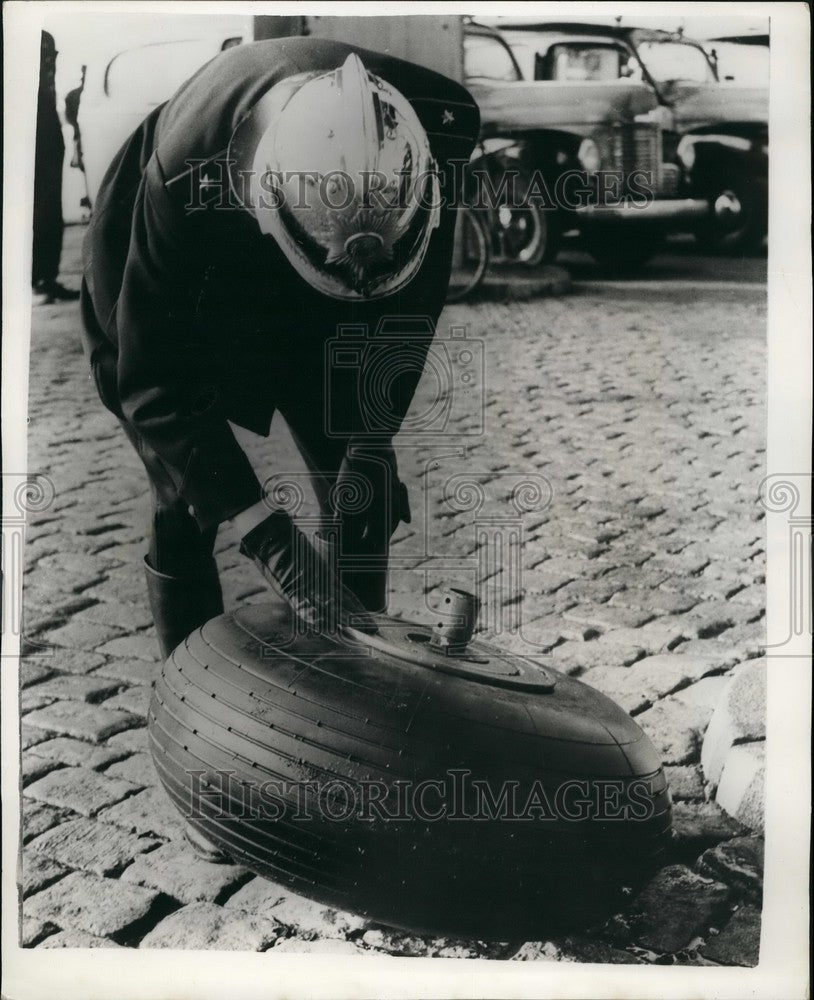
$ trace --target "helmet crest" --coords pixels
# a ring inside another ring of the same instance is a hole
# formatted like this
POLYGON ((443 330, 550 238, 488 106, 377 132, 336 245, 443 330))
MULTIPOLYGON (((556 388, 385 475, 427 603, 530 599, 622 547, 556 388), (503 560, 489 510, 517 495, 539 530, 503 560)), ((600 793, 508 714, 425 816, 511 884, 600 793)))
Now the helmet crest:
POLYGON ((273 236, 296 271, 318 291, 336 299, 371 298, 392 294, 411 280, 423 260, 440 215, 436 170, 426 134, 411 104, 391 85, 368 71, 358 54, 350 53, 339 68, 319 74, 303 74, 283 80, 262 97, 234 131, 228 152, 233 188, 258 221, 261 231, 273 236))

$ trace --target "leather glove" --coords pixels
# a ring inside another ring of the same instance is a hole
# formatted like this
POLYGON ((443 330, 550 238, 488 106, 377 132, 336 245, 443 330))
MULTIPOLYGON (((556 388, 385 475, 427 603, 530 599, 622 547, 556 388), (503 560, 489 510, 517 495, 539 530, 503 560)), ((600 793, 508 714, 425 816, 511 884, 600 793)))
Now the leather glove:
POLYGON ((288 514, 283 511, 275 511, 242 538, 239 551, 252 560, 277 594, 287 601, 300 619, 317 629, 330 632, 340 626, 350 625, 363 631, 376 632, 377 628, 374 621, 354 594, 341 583, 335 568, 319 554, 308 539, 296 526, 288 514))
POLYGON ((346 550, 358 554, 384 554, 393 533, 400 522, 410 523, 411 517, 406 486, 399 480, 395 451, 390 443, 367 442, 362 439, 351 439, 339 470, 332 494, 333 513, 342 527, 343 544, 346 550))

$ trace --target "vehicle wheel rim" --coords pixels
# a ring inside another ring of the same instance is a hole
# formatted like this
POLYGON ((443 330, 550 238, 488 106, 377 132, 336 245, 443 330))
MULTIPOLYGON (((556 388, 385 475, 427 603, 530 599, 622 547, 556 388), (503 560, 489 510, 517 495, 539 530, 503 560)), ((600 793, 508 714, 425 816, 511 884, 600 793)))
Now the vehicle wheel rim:
POLYGON ((507 257, 521 263, 525 263, 536 258, 540 251, 541 245, 546 241, 546 227, 540 215, 536 213, 524 211, 509 211, 508 217, 501 208, 498 216, 503 230, 502 241, 507 257))
POLYGON ((725 190, 720 193, 715 200, 713 208, 716 218, 725 223, 732 224, 738 221, 743 212, 743 207, 741 202, 737 195, 730 190, 725 190))

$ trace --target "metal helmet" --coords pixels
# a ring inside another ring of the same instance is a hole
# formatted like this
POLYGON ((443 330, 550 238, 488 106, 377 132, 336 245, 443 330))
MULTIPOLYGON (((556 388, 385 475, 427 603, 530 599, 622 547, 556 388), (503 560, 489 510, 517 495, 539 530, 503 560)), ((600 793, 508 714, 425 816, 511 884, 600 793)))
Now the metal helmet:
POLYGON ((410 103, 396 88, 366 70, 359 56, 351 53, 339 69, 290 77, 270 88, 233 132, 228 153, 231 185, 240 202, 255 216, 263 233, 271 234, 297 272, 319 292, 337 299, 370 299, 392 294, 409 282, 423 262, 432 232, 440 219, 440 197, 437 170, 425 131, 410 103))

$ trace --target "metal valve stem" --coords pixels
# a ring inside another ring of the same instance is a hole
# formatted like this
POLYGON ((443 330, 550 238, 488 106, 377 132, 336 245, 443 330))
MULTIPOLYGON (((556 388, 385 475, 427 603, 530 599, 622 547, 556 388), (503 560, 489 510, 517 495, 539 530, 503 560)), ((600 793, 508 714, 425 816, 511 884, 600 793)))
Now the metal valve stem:
POLYGON ((480 600, 476 595, 457 588, 450 588, 444 594, 442 604, 439 610, 443 613, 445 620, 439 620, 433 630, 430 642, 433 647, 445 649, 453 648, 457 651, 462 651, 472 637, 477 622, 480 606, 480 600))

